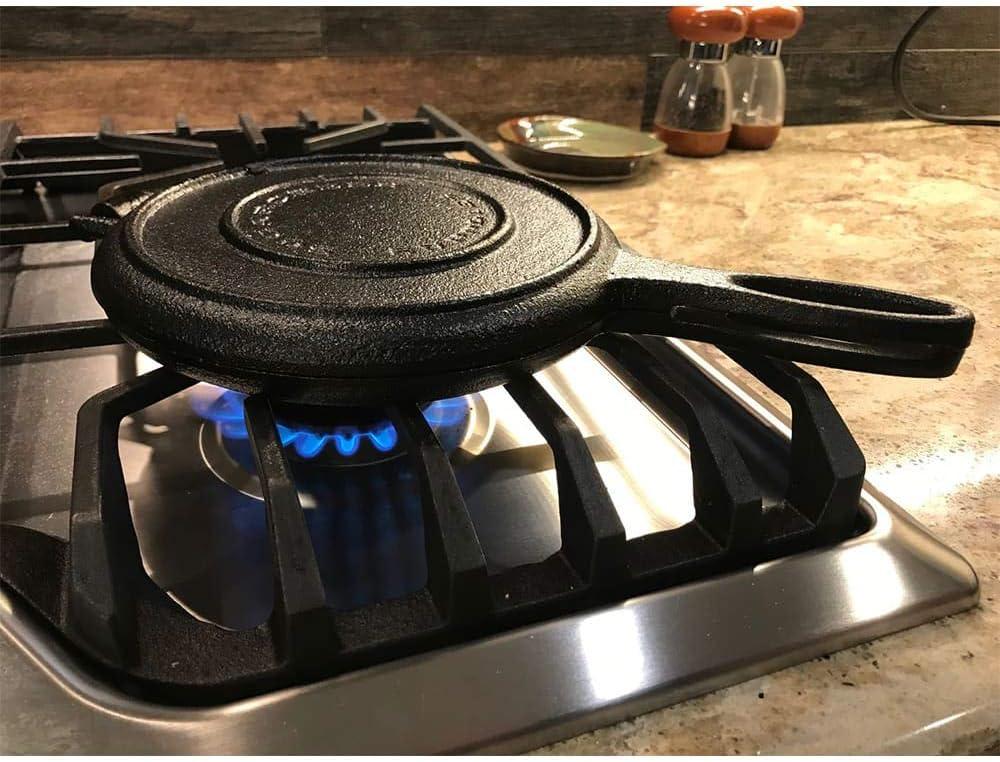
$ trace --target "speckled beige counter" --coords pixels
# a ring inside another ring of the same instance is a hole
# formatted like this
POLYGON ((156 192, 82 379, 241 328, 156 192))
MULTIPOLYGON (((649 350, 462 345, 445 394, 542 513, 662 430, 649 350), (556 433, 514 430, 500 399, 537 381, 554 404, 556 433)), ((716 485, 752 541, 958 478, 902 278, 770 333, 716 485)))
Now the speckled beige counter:
POLYGON ((623 185, 566 185, 609 222, 624 242, 647 255, 710 266, 862 282, 948 298, 969 305, 977 315, 976 336, 959 371, 951 378, 935 380, 898 379, 815 369, 867 455, 869 478, 974 565, 981 582, 981 603, 976 609, 658 711, 540 750, 544 753, 841 753, 886 751, 916 753, 1000 751, 1000 130, 897 123, 788 128, 769 153, 731 153, 705 161, 664 156, 644 175, 623 185))

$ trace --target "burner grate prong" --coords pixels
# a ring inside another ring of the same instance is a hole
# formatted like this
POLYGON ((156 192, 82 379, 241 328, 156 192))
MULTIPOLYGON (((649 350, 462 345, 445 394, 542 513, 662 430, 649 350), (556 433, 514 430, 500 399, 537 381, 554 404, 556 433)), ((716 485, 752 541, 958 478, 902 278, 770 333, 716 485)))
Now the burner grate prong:
POLYGON ((57 222, 18 223, 6 224, 0 224, 0 246, 21 246, 29 244, 56 241, 70 241, 79 239, 79 234, 67 220, 57 222))
POLYGON ((453 623, 467 623, 479 620, 487 615, 491 606, 491 596, 485 558, 466 505, 447 455, 418 407, 411 405, 391 409, 391 416, 410 455, 418 475, 423 511, 428 582, 427 586, 443 619, 453 623))
POLYGON ((460 138, 464 143, 464 149, 481 162, 495 166, 503 167, 520 173, 525 170, 502 154, 498 153, 489 147, 485 142, 451 118, 430 104, 422 104, 418 109, 417 116, 428 118, 432 125, 445 135, 460 138))
POLYGON ((115 150, 137 154, 142 162, 143 169, 147 171, 158 171, 174 168, 200 160, 217 159, 219 154, 217 147, 209 142, 172 136, 168 134, 145 134, 120 132, 111 118, 104 117, 101 121, 101 126, 96 140, 101 146, 115 150))
POLYGON ((715 564, 726 567, 745 560, 760 546, 762 539, 762 499, 760 490, 727 430, 726 424, 703 395, 681 376, 667 372, 657 358, 633 337, 615 334, 598 337, 591 345, 610 354, 654 399, 659 400, 679 417, 686 429, 691 458, 695 520, 680 527, 629 540, 631 571, 635 576, 685 576, 693 567, 715 564))
POLYGON ((135 581, 144 571, 130 511, 118 442, 120 424, 125 417, 166 398, 192 385, 195 381, 164 368, 160 368, 94 395, 81 407, 78 415, 72 483, 66 626, 101 657, 114 664, 123 665, 134 659, 136 645, 135 581))
MULTIPOLYGON (((762 561, 843 539, 856 530, 862 513, 860 496, 865 470, 864 456, 837 410, 818 381, 795 364, 726 347, 721 350, 789 404, 792 413, 791 438, 773 437, 763 461, 751 442, 761 445, 760 437, 747 428, 747 411, 737 404, 730 395, 715 383, 705 384, 705 373, 694 365, 671 342, 616 335, 601 337, 592 344, 611 352, 613 359, 621 361, 614 349, 638 344, 645 358, 633 362, 644 367, 637 369, 623 362, 626 372, 637 378, 652 365, 660 366, 672 383, 693 386, 725 422, 742 456, 751 460, 754 469, 766 468, 776 489, 769 490, 762 517, 759 546, 751 551, 754 559, 762 561)), ((692 463, 695 475, 698 469, 692 452, 692 463)))
POLYGON ((855 521, 866 468, 864 456, 839 413, 818 381, 794 364, 725 348, 727 354, 769 388, 789 402, 792 414, 792 432, 789 468, 790 478, 786 500, 812 523, 822 541, 830 541, 849 533, 855 521))
POLYGON ((339 649, 331 612, 326 606, 325 592, 314 550, 291 471, 280 441, 272 408, 266 397, 258 394, 247 398, 244 403, 244 415, 265 502, 275 580, 275 598, 272 616, 272 631, 280 655, 290 661, 294 669, 307 670, 326 663, 339 649))
POLYGON ((16 122, 12 120, 0 120, 0 160, 8 160, 14 157, 18 144, 18 140, 21 134, 16 122))
POLYGON ((48 158, 37 158, 0 161, 0 190, 20 189, 30 191, 39 183, 45 186, 48 191, 58 190, 62 188, 96 188, 105 183, 138 175, 142 170, 139 156, 135 154, 105 154, 101 155, 48 158))
POLYGON ((238 122, 245 140, 245 146, 249 152, 246 160, 251 161, 263 158, 267 153, 267 144, 262 131, 250 114, 242 112, 238 114, 238 122))
POLYGON ((380 111, 373 107, 365 105, 362 112, 362 121, 387 121, 380 111))
POLYGON ((174 131, 176 136, 180 138, 190 138, 192 134, 190 124, 186 114, 182 113, 177 113, 174 121, 175 127, 174 131))
POLYGON ((563 551, 581 579, 599 588, 621 581, 625 566, 625 530, 582 434, 570 418, 533 376, 525 375, 506 386, 507 391, 546 440, 553 454, 557 477, 558 503, 563 551))
POLYGON ((308 154, 312 154, 354 145, 358 143, 376 138, 387 133, 389 129, 388 124, 383 121, 371 121, 347 127, 317 133, 303 139, 302 144, 303 151, 308 154))
POLYGON ((0 330, 0 357, 4 357, 33 354, 45 352, 115 345, 124 343, 123 339, 108 320, 89 320, 27 327, 7 328, 0 330))
POLYGON ((313 134, 319 131, 319 122, 310 110, 304 108, 298 110, 297 115, 298 125, 307 132, 313 134))

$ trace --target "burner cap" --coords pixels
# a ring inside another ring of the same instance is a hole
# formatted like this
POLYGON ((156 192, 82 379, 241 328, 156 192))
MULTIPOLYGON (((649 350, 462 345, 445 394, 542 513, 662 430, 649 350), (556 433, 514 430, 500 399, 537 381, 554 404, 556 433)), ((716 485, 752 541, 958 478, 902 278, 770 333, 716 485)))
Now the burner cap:
POLYGON ((596 334, 606 272, 616 248, 608 228, 566 192, 543 181, 508 170, 439 158, 377 155, 270 162, 198 177, 159 193, 133 211, 102 240, 93 264, 94 294, 123 336, 163 363, 203 380, 250 393, 266 391, 278 400, 322 404, 362 404, 395 399, 429 399, 454 396, 508 380, 514 370, 538 368, 596 334))

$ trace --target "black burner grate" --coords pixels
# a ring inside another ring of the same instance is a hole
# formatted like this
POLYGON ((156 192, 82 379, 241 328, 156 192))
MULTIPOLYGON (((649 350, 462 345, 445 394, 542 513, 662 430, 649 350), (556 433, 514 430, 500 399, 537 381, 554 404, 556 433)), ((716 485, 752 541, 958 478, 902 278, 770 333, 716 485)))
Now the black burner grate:
MULTIPOLYGON (((491 574, 447 455, 416 405, 390 411, 419 479, 428 574, 426 588, 410 595, 348 611, 336 611, 327 604, 318 564, 269 400, 261 394, 245 400, 245 418, 265 500, 276 594, 270 620, 249 631, 229 631, 189 616, 145 575, 131 516, 117 447, 121 420, 196 383, 163 367, 95 395, 78 412, 69 542, 21 527, 5 527, 0 552, 1 579, 127 691, 184 704, 217 701, 312 679, 742 567, 847 537, 859 527, 864 458, 821 385, 794 364, 733 352, 729 356, 790 404, 793 417, 791 444, 772 434, 771 449, 783 463, 780 500, 764 500, 758 441, 770 433, 718 385, 665 340, 608 333, 590 347, 659 414, 688 435, 693 473, 695 520, 681 527, 629 540, 579 429, 533 377, 525 375, 506 388, 547 442, 555 458, 562 548, 544 561, 491 574)), ((231 130, 194 130, 179 116, 173 133, 120 133, 107 121, 96 136, 19 137, 14 126, 3 128, 0 187, 30 195, 38 182, 81 194, 100 186, 99 198, 136 202, 172 182, 226 165, 306 153, 367 150, 425 153, 465 150, 481 161, 510 166, 507 160, 437 110, 424 105, 413 120, 390 122, 369 108, 358 125, 322 125, 304 111, 294 126, 258 127, 244 114, 231 130)), ((2 330, 2 356, 99 346, 121 341, 106 320, 2 330)), ((88 232, 62 218, 4 223, 0 229, 4 244, 85 238, 88 232)))

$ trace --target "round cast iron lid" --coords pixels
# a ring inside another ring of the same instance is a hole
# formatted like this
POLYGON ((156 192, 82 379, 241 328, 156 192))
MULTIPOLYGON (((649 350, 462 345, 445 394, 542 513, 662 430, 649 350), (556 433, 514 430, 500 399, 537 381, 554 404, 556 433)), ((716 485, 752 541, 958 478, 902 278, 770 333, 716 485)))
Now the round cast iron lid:
POLYGON ((250 392, 266 389, 281 397, 313 402, 356 401, 378 395, 419 398, 417 389, 452 394, 505 378, 497 369, 509 363, 540 366, 595 332, 605 272, 616 248, 612 234, 590 211, 555 185, 507 170, 446 159, 379 155, 327 158, 265 163, 203 176, 171 188, 145 202, 104 238, 93 260, 94 294, 123 335, 161 361, 198 377, 250 392), (418 379, 433 376, 437 381, 428 388, 418 379))

